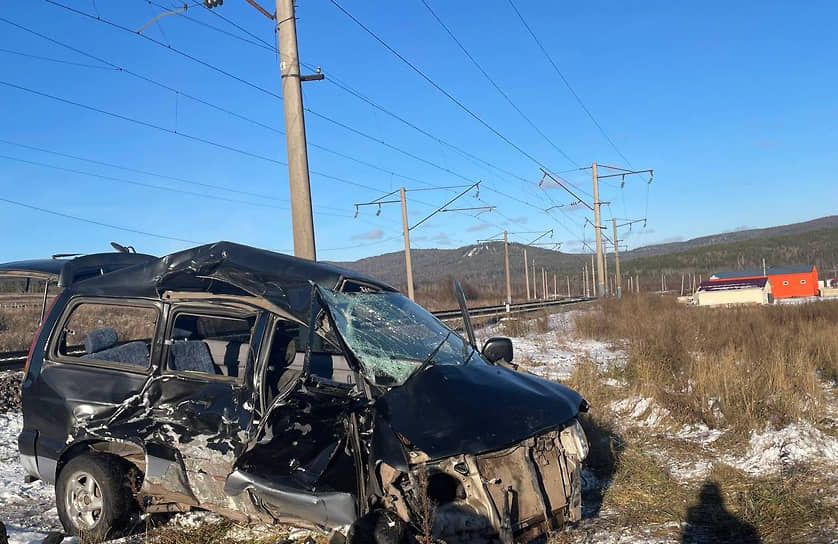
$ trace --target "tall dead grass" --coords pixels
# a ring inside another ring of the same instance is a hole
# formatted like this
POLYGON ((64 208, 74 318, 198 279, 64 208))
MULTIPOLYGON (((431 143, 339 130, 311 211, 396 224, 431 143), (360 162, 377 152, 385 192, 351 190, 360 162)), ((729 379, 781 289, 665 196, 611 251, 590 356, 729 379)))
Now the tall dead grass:
POLYGON ((728 426, 741 435, 769 424, 780 426, 801 419, 817 422, 823 399, 822 380, 838 383, 838 336, 835 332, 838 321, 838 304, 822 302, 790 306, 719 308, 686 307, 669 298, 651 295, 642 295, 602 301, 594 311, 578 314, 575 319, 577 331, 585 337, 624 343, 629 357, 621 375, 638 393, 653 397, 682 421, 702 421, 711 426, 728 426))
POLYGON ((0 310, 0 353, 16 351, 21 351, 28 350, 32 341, 40 319, 41 309, 32 307, 24 307, 22 308, 12 308, 0 310))

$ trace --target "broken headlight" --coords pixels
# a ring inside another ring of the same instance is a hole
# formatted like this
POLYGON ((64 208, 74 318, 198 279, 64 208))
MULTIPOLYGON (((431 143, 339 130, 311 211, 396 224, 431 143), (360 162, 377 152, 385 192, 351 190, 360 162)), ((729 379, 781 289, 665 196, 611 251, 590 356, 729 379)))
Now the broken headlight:
POLYGON ((565 450, 576 455, 580 461, 585 459, 589 452, 589 445, 584 431, 578 420, 574 420, 574 423, 561 431, 560 438, 561 443, 565 450))

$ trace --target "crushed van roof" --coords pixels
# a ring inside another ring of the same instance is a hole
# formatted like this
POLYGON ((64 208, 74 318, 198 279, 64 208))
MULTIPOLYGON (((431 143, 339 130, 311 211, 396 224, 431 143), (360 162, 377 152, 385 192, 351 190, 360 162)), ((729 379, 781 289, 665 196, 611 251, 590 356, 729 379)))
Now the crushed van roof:
POLYGON ((229 286, 266 300, 302 319, 308 319, 312 283, 331 289, 339 288, 343 280, 353 280, 385 291, 397 291, 386 283, 361 273, 328 264, 303 259, 275 252, 226 241, 222 241, 185 250, 77 283, 72 289, 79 294, 158 297, 168 290, 229 293, 229 286))

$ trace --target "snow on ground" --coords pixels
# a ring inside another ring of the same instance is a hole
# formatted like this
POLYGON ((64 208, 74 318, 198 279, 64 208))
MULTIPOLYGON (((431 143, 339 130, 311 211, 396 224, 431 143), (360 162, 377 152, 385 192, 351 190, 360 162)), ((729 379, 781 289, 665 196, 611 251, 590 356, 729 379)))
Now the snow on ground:
POLYGON ((760 475, 777 472, 790 465, 808 462, 822 462, 834 468, 838 465, 838 438, 826 435, 806 422, 793 423, 779 430, 766 429, 763 433, 752 432, 747 453, 742 457, 724 456, 724 462, 751 474, 760 475))
MULTIPOLYGON (((557 380, 565 380, 569 378, 578 362, 586 358, 606 367, 624 360, 626 353, 606 343, 595 340, 577 338, 573 332, 573 315, 577 312, 569 311, 548 316, 548 332, 544 333, 530 332, 523 336, 512 337, 516 363, 532 373, 548 379, 557 380)), ((491 324, 477 331, 477 335, 483 338, 494 336, 505 336, 503 324, 491 324)))
POLYGON ((40 543, 50 531, 60 531, 61 527, 55 505, 54 490, 52 486, 40 481, 24 483, 24 470, 20 464, 17 446, 17 437, 22 427, 22 414, 15 412, 0 413, 0 520, 6 525, 10 544, 27 544, 36 542, 40 543))
POLYGON ((632 421, 636 426, 649 427, 659 427, 663 425, 670 414, 669 410, 660 406, 652 399, 635 395, 612 403, 610 407, 614 412, 623 416, 627 419, 632 421))
MULTIPOLYGON (((828 468, 838 466, 838 439, 805 423, 795 423, 783 428, 752 433, 747 450, 741 455, 733 455, 717 444, 725 429, 712 429, 703 424, 677 425, 667 410, 648 397, 630 395, 609 405, 617 424, 623 431, 634 430, 653 440, 659 438, 682 443, 684 447, 675 452, 663 447, 654 446, 647 452, 657 457, 676 479, 693 485, 707 477, 715 463, 722 462, 754 475, 777 472, 787 465, 802 462, 820 463, 828 468)), ((18 460, 17 439, 23 419, 14 406, 7 406, 0 414, 0 520, 6 524, 10 544, 39 543, 49 532, 62 530, 56 512, 53 487, 42 482, 23 483, 23 470, 18 460)), ((573 316, 582 310, 574 310, 548 316, 547 332, 539 333, 530 321, 530 332, 513 338, 515 361, 528 371, 549 379, 567 380, 579 361, 590 360, 605 368, 622 365, 627 357, 624 351, 610 344, 576 337, 573 316)), ((616 512, 588 510, 583 522, 572 531, 572 541, 579 543, 610 543, 653 544, 678 542, 681 528, 676 524, 655 524, 642 528, 625 528, 617 521, 616 512)), ((193 512, 175 516, 168 525, 189 528, 220 519, 213 514, 193 512)), ((610 482, 598 480, 590 471, 584 470, 584 488, 588 491, 607 488, 610 482)), ((505 335, 503 324, 491 324, 476 331, 480 339, 505 335)), ((259 527, 235 527, 230 537, 245 540, 248 536, 261 535, 259 527)), ((311 534, 306 530, 293 531, 285 538, 294 541, 311 534)), ((625 384, 610 377, 603 383, 616 389, 623 389, 625 384)), ((838 408, 829 406, 828 420, 838 420, 838 408)), ((831 389, 827 387, 830 400, 835 398, 831 389)), ((141 542, 135 538, 123 542, 141 542)), ((64 544, 75 541, 65 538, 64 544)))

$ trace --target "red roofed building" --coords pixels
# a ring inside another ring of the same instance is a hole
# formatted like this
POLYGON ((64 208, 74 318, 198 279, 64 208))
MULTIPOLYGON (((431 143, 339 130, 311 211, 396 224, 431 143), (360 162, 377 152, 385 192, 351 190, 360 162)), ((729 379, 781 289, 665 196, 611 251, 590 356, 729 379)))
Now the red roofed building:
POLYGON ((757 269, 737 271, 730 271, 714 273, 709 279, 710 282, 728 280, 764 278, 768 278, 772 286, 772 292, 775 299, 818 296, 818 273, 815 265, 795 265, 769 268, 763 273, 763 269, 757 269))

